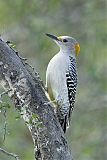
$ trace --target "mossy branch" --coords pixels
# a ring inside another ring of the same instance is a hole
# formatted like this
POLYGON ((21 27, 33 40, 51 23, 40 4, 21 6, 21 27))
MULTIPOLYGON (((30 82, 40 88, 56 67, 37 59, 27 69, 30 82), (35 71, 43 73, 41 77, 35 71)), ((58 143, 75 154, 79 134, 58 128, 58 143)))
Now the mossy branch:
POLYGON ((8 95, 12 100, 16 108, 20 113, 23 117, 23 118, 29 129, 34 143, 35 159, 36 160, 73 160, 73 159, 68 148, 67 142, 64 136, 64 134, 57 119, 56 115, 55 115, 52 107, 47 98, 45 94, 45 89, 43 88, 43 84, 38 76, 30 66, 26 64, 26 61, 19 57, 15 50, 13 49, 1 39, 0 40, 0 82, 3 87, 7 92, 8 90, 8 95))

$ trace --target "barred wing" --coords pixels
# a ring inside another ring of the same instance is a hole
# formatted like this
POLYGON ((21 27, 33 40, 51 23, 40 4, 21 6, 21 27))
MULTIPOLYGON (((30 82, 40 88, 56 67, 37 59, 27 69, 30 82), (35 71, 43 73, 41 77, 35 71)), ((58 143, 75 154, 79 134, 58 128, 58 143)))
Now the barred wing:
POLYGON ((70 115, 73 110, 75 101, 76 90, 77 84, 77 77, 76 64, 76 60, 74 58, 70 57, 70 62, 71 62, 69 66, 68 71, 66 73, 66 81, 68 92, 68 97, 70 106, 69 107, 69 114, 68 118, 70 119, 70 115))

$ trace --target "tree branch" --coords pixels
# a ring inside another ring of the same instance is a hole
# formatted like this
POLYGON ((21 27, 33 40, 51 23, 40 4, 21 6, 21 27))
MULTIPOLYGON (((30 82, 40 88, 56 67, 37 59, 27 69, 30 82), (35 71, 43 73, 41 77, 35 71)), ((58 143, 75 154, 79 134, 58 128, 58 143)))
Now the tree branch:
POLYGON ((1 148, 0 147, 0 152, 1 152, 7 155, 8 156, 14 157, 16 160, 20 160, 18 156, 19 155, 17 155, 13 153, 11 153, 1 148))
POLYGON ((64 134, 59 123, 51 105, 48 100, 45 94, 45 90, 41 81, 39 77, 38 79, 38 74, 36 74, 32 68, 27 65, 26 64, 16 53, 13 49, 8 46, 4 41, 0 39, 0 82, 6 91, 11 90, 7 93, 12 100, 15 105, 16 109, 20 111, 20 113, 23 117, 23 118, 29 129, 33 139, 34 144, 35 158, 35 159, 40 160, 73 160, 73 159, 68 148, 66 138, 65 140, 64 134))

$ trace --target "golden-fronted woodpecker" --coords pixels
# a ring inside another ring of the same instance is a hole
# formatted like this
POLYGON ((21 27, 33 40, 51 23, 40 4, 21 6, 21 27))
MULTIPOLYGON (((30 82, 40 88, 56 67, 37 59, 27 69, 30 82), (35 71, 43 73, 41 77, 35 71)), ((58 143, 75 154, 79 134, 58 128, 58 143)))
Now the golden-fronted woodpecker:
POLYGON ((69 126, 70 122, 70 116, 72 112, 74 107, 76 90, 77 84, 77 76, 76 57, 80 51, 80 47, 78 42, 73 38, 68 36, 59 36, 59 37, 49 34, 45 34, 49 37, 53 39, 60 48, 60 50, 50 61, 47 68, 46 75, 46 86, 47 90, 50 100, 54 102, 55 110, 56 113, 59 121, 64 132, 66 132, 66 130, 69 126))

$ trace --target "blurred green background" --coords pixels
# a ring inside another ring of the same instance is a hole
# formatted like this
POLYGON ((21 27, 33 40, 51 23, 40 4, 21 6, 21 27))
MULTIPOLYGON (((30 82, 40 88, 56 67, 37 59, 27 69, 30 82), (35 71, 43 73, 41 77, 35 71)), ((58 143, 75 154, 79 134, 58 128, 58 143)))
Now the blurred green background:
MULTIPOLYGON (((46 37, 44 33, 51 33, 57 35, 67 35, 75 37, 79 41, 81 48, 81 52, 79 56, 77 61, 78 67, 78 85, 75 108, 72 115, 71 126, 66 135, 68 142, 73 154, 75 160, 107 160, 107 0, 46 0, 0 0, 0 32, 2 36, 5 40, 9 40, 16 44, 18 50, 22 56, 27 58, 29 63, 39 72, 42 79, 45 84, 45 73, 47 65, 50 59, 58 52, 58 47, 50 39, 46 37)), ((22 119, 16 119, 18 112, 14 109, 13 105, 10 109, 7 109, 7 133, 5 142, 3 144, 4 125, 4 121, 3 110, 0 114, 0 147, 6 148, 9 152, 14 152, 19 155, 22 160, 30 160, 34 159, 33 152, 33 146, 31 137, 27 128, 22 119)), ((12 158, 8 157, 1 153, 0 154, 0 160, 11 160, 12 158)), ((6 96, 3 101, 10 101, 6 96)))

